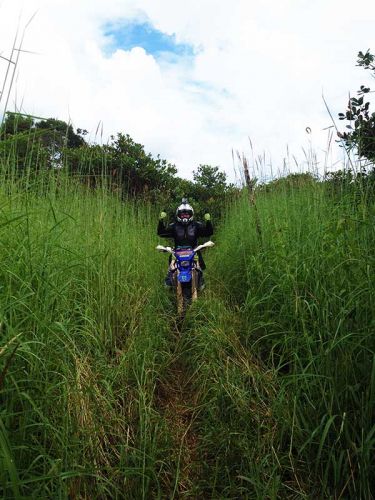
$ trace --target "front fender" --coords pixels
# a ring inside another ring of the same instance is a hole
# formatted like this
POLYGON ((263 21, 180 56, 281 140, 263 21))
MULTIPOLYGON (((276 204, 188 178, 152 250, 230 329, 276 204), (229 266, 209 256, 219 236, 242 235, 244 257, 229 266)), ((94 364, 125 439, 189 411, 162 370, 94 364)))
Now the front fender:
POLYGON ((178 281, 182 283, 187 283, 191 281, 192 279, 192 274, 190 270, 186 271, 180 271, 178 275, 178 281))

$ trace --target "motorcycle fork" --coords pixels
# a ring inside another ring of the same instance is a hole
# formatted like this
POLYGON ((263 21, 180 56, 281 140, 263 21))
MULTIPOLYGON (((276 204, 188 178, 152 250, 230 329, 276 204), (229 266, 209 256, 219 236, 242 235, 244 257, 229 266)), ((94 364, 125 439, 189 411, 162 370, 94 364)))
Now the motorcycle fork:
POLYGON ((197 285, 198 274, 196 268, 193 268, 192 271, 192 284, 191 282, 192 290, 192 301, 195 301, 197 298, 197 293, 198 283, 197 285))
POLYGON ((177 279, 176 288, 176 294, 177 310, 178 316, 182 316, 184 312, 184 300, 183 295, 181 281, 180 283, 177 279))

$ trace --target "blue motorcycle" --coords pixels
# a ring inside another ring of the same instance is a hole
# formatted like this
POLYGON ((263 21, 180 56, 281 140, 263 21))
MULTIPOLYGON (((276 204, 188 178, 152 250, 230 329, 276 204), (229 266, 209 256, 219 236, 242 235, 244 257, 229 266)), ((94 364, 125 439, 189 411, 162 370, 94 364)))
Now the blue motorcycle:
POLYGON ((213 241, 209 241, 193 249, 190 247, 186 247, 174 249, 170 247, 159 245, 155 248, 161 252, 166 252, 172 254, 172 259, 170 265, 170 270, 172 278, 172 283, 176 290, 177 313, 181 316, 185 313, 188 304, 197 299, 198 289, 198 275, 201 271, 199 265, 197 253, 200 250, 214 246, 213 241))

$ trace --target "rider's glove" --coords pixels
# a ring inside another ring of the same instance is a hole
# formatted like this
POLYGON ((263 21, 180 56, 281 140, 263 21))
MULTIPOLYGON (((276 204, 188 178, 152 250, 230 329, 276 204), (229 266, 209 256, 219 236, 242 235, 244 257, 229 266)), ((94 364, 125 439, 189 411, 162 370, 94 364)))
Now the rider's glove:
POLYGON ((163 211, 162 211, 159 216, 159 219, 162 220, 166 219, 167 215, 167 213, 163 211))
POLYGON ((211 219, 211 215, 209 213, 206 213, 205 215, 204 213, 204 217, 205 221, 210 221, 211 219))

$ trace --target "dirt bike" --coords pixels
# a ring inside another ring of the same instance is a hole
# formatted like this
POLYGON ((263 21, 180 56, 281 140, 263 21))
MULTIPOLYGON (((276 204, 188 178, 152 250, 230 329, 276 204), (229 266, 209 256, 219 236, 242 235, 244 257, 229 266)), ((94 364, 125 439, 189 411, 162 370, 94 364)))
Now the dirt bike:
POLYGON ((174 249, 170 247, 166 247, 159 245, 155 248, 161 252, 167 252, 171 254, 172 258, 169 269, 170 269, 172 278, 172 283, 176 290, 176 294, 177 312, 179 316, 183 316, 189 304, 197 299, 198 289, 198 273, 201 272, 197 258, 197 252, 202 249, 214 246, 212 241, 207 242, 198 246, 194 249, 190 247, 186 247, 174 249))

